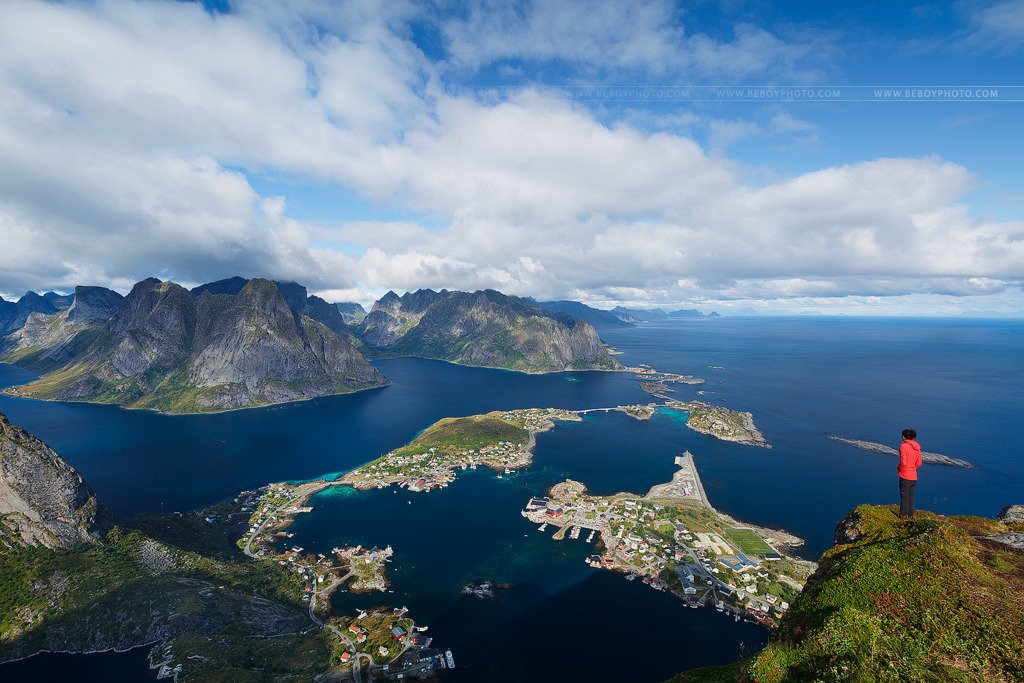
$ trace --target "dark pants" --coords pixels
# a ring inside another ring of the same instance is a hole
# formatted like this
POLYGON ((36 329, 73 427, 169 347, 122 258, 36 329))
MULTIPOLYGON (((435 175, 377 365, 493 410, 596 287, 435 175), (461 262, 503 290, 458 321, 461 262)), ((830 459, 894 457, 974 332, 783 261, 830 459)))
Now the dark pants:
POLYGON ((899 477, 900 507, 900 518, 908 518, 913 517, 914 511, 914 491, 916 484, 916 480, 910 480, 899 477))

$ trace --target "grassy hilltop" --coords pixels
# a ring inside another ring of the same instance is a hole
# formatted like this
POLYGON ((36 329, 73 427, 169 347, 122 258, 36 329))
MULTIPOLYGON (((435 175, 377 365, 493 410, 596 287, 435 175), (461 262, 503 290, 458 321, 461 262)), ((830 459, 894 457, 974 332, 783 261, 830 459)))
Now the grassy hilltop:
POLYGON ((670 683, 743 681, 761 683, 792 681, 1024 681, 1024 553, 984 537, 1024 530, 1024 525, 973 517, 945 517, 925 512, 908 521, 900 521, 892 507, 864 506, 857 508, 837 526, 836 545, 822 556, 818 569, 782 621, 777 639, 756 657, 721 667, 710 667, 679 674, 670 683))

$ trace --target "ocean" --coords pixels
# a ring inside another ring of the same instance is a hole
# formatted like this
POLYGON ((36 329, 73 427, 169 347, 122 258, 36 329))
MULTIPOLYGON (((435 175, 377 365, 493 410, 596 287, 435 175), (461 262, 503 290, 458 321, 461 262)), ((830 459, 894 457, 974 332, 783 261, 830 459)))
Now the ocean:
MULTIPOLYGON (((708 495, 715 507, 744 521, 785 529, 807 540, 800 553, 813 560, 831 544, 834 526, 854 505, 897 501, 895 459, 828 440, 830 434, 897 445, 901 428, 914 426, 925 449, 969 460, 977 469, 924 466, 917 492, 918 506, 947 514, 995 515, 1004 505, 1023 502, 1024 460, 1017 442, 1024 419, 1024 399, 1017 389, 1024 372, 1024 325, 1022 321, 722 318, 673 322, 601 333, 625 364, 647 363, 662 371, 695 374, 709 380, 704 386, 672 385, 679 399, 697 398, 752 413, 773 449, 728 444, 693 432, 671 411, 643 423, 618 413, 595 413, 539 436, 533 467, 501 478, 489 470, 466 471, 450 488, 422 495, 394 489, 359 493, 334 490, 313 497, 314 512, 300 517, 292 528, 297 544, 322 553, 339 544, 393 545, 395 556, 388 570, 394 593, 357 596, 339 591, 333 603, 339 612, 383 603, 409 607, 417 622, 428 625, 436 646, 453 649, 458 667, 450 681, 560 681, 603 677, 620 653, 630 653, 630 681, 657 681, 686 668, 729 661, 764 645, 769 632, 707 609, 691 610, 675 599, 582 562, 593 547, 582 539, 555 541, 518 515, 527 498, 570 476, 597 493, 642 492, 671 476, 675 454, 692 451, 708 495), (478 601, 458 594, 462 584, 484 577, 510 584, 498 601, 478 601)), ((404 443, 438 418, 522 407, 604 407, 650 400, 629 374, 592 372, 532 376, 417 359, 396 359, 377 362, 393 384, 382 389, 270 408, 203 416, 170 416, 85 404, 59 404, 0 397, 0 412, 43 439, 81 472, 115 514, 193 509, 275 480, 301 480, 345 471, 404 443)), ((0 667, 0 678, 32 675, 32 666, 52 666, 54 655, 0 667)), ((32 376, 20 369, 0 364, 0 386, 22 382, 32 376)), ((78 656, 83 664, 93 657, 138 657, 133 653, 78 656)), ((145 681, 152 677, 136 664, 124 664, 145 681)), ((86 673, 74 680, 106 680, 86 673)))

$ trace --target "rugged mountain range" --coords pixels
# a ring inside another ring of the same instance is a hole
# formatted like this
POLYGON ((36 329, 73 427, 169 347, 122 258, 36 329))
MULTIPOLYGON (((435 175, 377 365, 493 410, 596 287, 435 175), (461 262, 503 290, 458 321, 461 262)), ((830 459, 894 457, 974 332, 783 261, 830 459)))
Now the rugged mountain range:
POLYGON ((100 287, 77 286, 69 307, 55 313, 33 312, 29 314, 21 328, 14 331, 0 341, 0 359, 9 362, 14 362, 43 371, 61 366, 72 358, 95 338, 95 333, 113 316, 124 297, 115 291, 100 287))
MULTIPOLYGON (((0 340, 0 360, 18 363, 44 374, 40 379, 25 386, 8 389, 8 393, 44 399, 116 403, 127 407, 156 409, 167 412, 206 412, 266 405, 379 386, 386 381, 363 357, 361 350, 373 356, 419 356, 464 364, 532 372, 620 368, 589 323, 537 303, 491 290, 473 292, 419 290, 400 297, 389 291, 356 326, 363 308, 357 304, 334 304, 312 295, 298 283, 234 277, 188 289, 152 278, 138 283, 127 297, 101 287, 78 287, 73 296, 27 294, 16 305, 3 301, 9 325, 22 324, 0 340)), ((607 313, 578 304, 569 307, 582 315, 603 314, 602 323, 616 320, 607 313)))
POLYGON ((282 286, 263 279, 220 281, 191 292, 174 283, 149 278, 136 285, 107 322, 88 331, 88 336, 75 342, 69 352, 58 355, 62 364, 35 382, 7 391, 19 395, 48 399, 105 402, 169 412, 206 412, 287 402, 384 385, 384 377, 368 363, 349 338, 341 336, 303 312, 319 306, 320 299, 306 296, 305 288, 291 283, 282 286))
POLYGON ((562 313, 586 322, 598 330, 634 327, 634 321, 622 319, 612 311, 598 309, 579 302, 567 300, 538 302, 536 303, 555 313, 562 313))
POLYGON ((680 309, 668 312, 660 308, 648 309, 638 309, 618 306, 608 311, 622 321, 633 323, 652 322, 671 319, 716 318, 721 317, 718 313, 713 311, 707 314, 695 309, 680 309))
POLYGON ((455 291, 423 289, 400 296, 390 291, 375 304, 356 332, 371 355, 414 356, 439 359, 474 366, 495 367, 528 372, 599 369, 613 369, 620 366, 610 355, 591 325, 561 313, 556 313, 534 302, 488 289, 471 293, 455 291))
MULTIPOLYGON (((359 304, 350 304, 346 303, 332 304, 317 296, 310 296, 304 286, 292 281, 274 281, 290 307, 296 312, 309 317, 325 325, 339 335, 350 334, 351 309, 342 307, 355 307, 365 315, 365 312, 359 304)), ((200 295, 205 292, 212 294, 238 295, 250 280, 238 276, 196 286, 190 291, 194 294, 200 295)))
POLYGON ((65 309, 71 305, 71 297, 52 292, 40 295, 35 292, 28 291, 16 302, 9 302, 0 297, 0 337, 22 327, 32 313, 52 314, 65 309))
POLYGON ((106 514, 99 506, 95 494, 78 473, 42 442, 9 422, 5 415, 0 414, 0 549, 17 545, 41 545, 51 548, 71 549, 82 543, 95 543, 106 521, 106 514))

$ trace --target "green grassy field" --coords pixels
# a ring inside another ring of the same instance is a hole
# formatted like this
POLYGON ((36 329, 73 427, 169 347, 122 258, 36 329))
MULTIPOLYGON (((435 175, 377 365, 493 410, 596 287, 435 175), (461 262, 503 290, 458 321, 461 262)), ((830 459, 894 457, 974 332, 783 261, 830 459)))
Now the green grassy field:
POLYGON ((457 418, 446 418, 437 422, 425 430, 409 444, 394 451, 398 455, 409 455, 422 453, 431 448, 444 452, 455 452, 463 450, 475 450, 504 441, 519 444, 527 444, 530 434, 524 429, 506 420, 496 411, 488 414, 457 418))
POLYGON ((724 533, 736 544, 740 551, 748 555, 753 556, 774 552, 774 550, 767 544, 754 532, 748 529, 728 529, 724 533))

